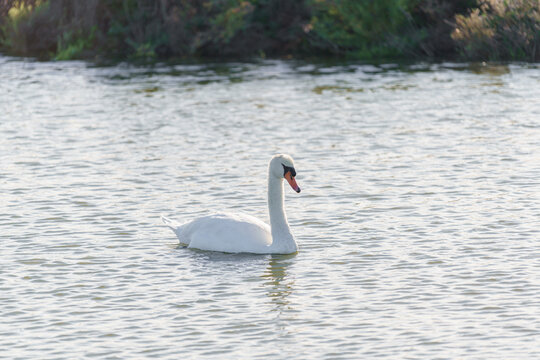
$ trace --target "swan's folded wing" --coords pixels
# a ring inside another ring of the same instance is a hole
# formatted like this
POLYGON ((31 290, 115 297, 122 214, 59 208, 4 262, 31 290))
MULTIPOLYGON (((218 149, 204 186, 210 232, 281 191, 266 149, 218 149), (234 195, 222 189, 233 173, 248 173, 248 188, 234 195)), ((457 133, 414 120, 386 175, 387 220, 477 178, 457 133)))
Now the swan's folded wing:
POLYGON ((239 253, 240 252, 263 253, 267 251, 267 247, 271 244, 272 240, 269 226, 263 222, 253 217, 243 214, 218 214, 200 218, 185 226, 182 236, 190 237, 189 247, 204 250, 239 253))

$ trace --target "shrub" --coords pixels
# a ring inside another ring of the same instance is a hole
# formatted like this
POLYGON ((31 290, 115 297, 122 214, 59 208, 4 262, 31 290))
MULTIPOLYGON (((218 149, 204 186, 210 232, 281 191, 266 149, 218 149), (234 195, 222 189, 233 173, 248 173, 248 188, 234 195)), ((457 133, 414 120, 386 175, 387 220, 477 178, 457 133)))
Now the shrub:
POLYGON ((24 56, 31 55, 43 58, 57 57, 61 59, 68 59, 79 56, 84 50, 92 47, 96 29, 95 25, 96 17, 97 0, 80 1, 72 0, 52 0, 48 1, 32 0, 3 0, 1 9, 4 15, 0 19, 1 32, 0 39, 0 45, 11 53, 24 56))
POLYGON ((225 48, 234 40, 238 33, 246 29, 249 15, 253 12, 254 6, 248 1, 236 0, 214 1, 192 1, 182 0, 175 2, 167 9, 164 22, 169 39, 168 45, 173 53, 180 56, 191 55, 205 55, 209 53, 220 54, 220 48, 225 48))
POLYGON ((415 36, 418 40, 412 54, 416 57, 447 58, 455 56, 456 50, 455 43, 450 36, 455 28, 454 22, 456 14, 466 14, 473 8, 477 6, 477 0, 418 0, 413 3, 411 7, 411 14, 414 25, 417 29, 418 34, 415 36))
POLYGON ((540 2, 536 0, 515 0, 511 1, 501 0, 485 0, 480 7, 473 10, 466 16, 460 15, 456 16, 456 28, 451 35, 465 58, 481 60, 526 60, 535 61, 540 60, 540 2))
POLYGON ((85 51, 92 48, 94 43, 96 27, 93 27, 88 36, 84 35, 80 29, 74 32, 70 31, 65 32, 58 38, 57 43, 56 53, 54 56, 54 60, 69 60, 79 58, 83 56, 85 51))
POLYGON ((390 45, 390 36, 396 33, 407 22, 407 9, 410 1, 404 0, 380 0, 376 1, 364 0, 310 0, 309 4, 313 9, 313 16, 308 28, 313 46, 332 53, 346 53, 355 52, 362 57, 378 56, 386 54, 390 55, 395 53, 394 46, 390 45))
POLYGON ((1 29, 0 43, 3 48, 8 48, 10 52, 16 55, 26 55, 29 53, 33 53, 39 56, 45 56, 49 53, 54 51, 56 47, 56 39, 58 32, 56 28, 53 29, 47 26, 48 18, 49 4, 35 1, 29 3, 21 2, 13 2, 15 6, 6 12, 1 25, 1 29))

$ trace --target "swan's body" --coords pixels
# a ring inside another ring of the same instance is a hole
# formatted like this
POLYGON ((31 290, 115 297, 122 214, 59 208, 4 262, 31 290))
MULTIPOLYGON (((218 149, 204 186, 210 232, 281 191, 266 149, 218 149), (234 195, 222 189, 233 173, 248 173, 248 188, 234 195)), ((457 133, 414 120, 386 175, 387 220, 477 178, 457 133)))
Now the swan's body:
POLYGON ((242 214, 238 213, 234 214, 223 213, 206 216, 199 218, 180 226, 173 225, 172 228, 182 244, 186 245, 190 248, 226 252, 242 252, 253 253, 266 252, 272 241, 271 231, 270 226, 256 218, 246 214, 242 214))
POLYGON ((301 192, 294 178, 295 172, 292 158, 286 155, 275 155, 270 162, 268 178, 268 203, 271 226, 252 216, 240 213, 232 214, 225 213, 205 216, 184 224, 180 225, 162 216, 162 221, 175 232, 181 244, 187 245, 188 248, 235 253, 280 254, 287 254, 296 252, 298 247, 289 227, 283 206, 283 178, 288 181, 295 191, 301 192))

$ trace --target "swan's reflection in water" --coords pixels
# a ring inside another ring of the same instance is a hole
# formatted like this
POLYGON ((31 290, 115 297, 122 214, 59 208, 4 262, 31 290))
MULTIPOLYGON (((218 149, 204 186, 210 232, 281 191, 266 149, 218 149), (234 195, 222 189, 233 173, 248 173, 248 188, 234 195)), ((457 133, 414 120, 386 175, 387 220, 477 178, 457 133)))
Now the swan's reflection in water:
POLYGON ((267 288, 267 295, 274 306, 273 310, 281 312, 291 309, 288 297, 292 294, 294 287, 294 279, 287 275, 287 268, 291 265, 296 254, 290 254, 288 255, 271 255, 269 261, 268 267, 261 277, 266 280, 264 284, 267 288))

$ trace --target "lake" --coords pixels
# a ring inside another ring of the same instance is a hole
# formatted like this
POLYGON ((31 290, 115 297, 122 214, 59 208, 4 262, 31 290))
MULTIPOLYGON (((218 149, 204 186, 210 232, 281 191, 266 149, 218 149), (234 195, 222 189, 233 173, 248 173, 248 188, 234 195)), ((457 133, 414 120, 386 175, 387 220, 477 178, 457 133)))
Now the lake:
POLYGON ((2 232, 0 247, 0 359, 142 358, 171 359, 540 359, 540 66, 536 64, 364 64, 266 60, 242 63, 195 63, 140 66, 125 63, 104 67, 82 62, 42 62, 0 56, 0 228, 2 232), (292 255, 227 254, 192 250, 179 246, 174 233, 160 223, 160 214, 182 222, 217 211, 241 211, 267 221, 266 181, 268 161, 275 152, 294 156, 301 194, 285 187, 285 208, 300 251, 292 255))

